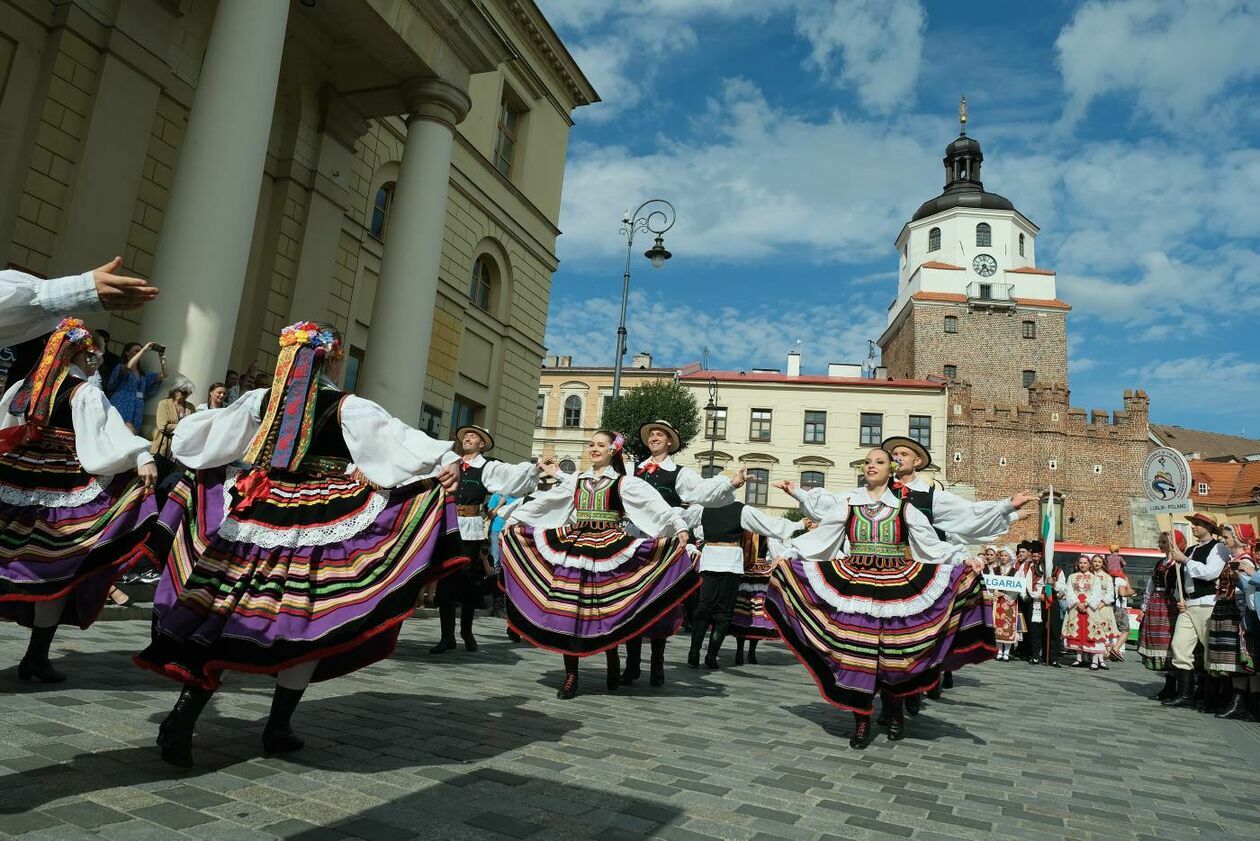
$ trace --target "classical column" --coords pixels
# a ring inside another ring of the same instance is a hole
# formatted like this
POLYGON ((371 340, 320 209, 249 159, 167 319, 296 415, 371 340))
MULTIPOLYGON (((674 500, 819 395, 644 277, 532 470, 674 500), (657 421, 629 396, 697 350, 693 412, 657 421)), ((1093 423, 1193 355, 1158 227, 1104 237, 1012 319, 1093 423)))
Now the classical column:
POLYGON ((455 125, 467 115, 471 102, 465 91, 438 78, 413 79, 402 88, 410 113, 407 122, 408 132, 393 200, 379 282, 373 307, 369 344, 359 391, 411 425, 419 423, 438 287, 455 125))
POLYGON ((219 0, 159 237, 152 275, 162 294, 144 310, 139 339, 167 344, 171 370, 188 375, 200 392, 224 374, 235 329, 252 238, 280 70, 289 3, 251 0, 219 0))

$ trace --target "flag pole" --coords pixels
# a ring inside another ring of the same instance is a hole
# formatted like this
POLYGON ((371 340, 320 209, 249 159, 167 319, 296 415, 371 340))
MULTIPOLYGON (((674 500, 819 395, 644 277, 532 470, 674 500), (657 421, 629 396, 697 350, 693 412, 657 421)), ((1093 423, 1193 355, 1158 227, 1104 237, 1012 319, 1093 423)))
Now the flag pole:
POLYGON ((1049 484, 1046 511, 1042 523, 1043 553, 1043 591, 1045 639, 1043 648, 1045 661, 1045 665, 1050 665, 1052 625, 1050 611, 1058 608, 1053 602, 1053 587, 1052 576, 1056 529, 1055 514, 1055 497, 1052 483, 1049 484))

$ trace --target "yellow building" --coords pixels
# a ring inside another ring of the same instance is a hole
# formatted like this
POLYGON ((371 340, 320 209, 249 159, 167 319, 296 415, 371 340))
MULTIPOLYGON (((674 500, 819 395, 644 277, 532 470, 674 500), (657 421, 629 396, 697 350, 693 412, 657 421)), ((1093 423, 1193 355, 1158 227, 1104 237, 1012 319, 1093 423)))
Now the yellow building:
POLYGON ((191 378, 200 392, 230 369, 272 369, 279 327, 299 319, 330 320, 344 330, 351 348, 346 384, 437 435, 468 419, 494 428, 503 458, 523 458, 529 453, 534 399, 553 272, 561 190, 572 111, 599 98, 533 0, 178 0, 0 0, 0 263, 44 275, 76 273, 122 253, 126 271, 155 279, 163 294, 142 313, 92 318, 121 342, 154 340, 167 345, 172 368, 191 378))

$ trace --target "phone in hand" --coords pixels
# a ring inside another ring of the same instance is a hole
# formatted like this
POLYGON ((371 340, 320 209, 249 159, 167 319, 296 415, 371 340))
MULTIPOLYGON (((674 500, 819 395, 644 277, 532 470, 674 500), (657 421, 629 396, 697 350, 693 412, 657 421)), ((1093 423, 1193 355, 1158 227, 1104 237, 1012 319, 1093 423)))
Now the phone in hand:
POLYGON ((164 355, 166 351, 166 347, 164 345, 153 343, 151 349, 160 355, 164 355))

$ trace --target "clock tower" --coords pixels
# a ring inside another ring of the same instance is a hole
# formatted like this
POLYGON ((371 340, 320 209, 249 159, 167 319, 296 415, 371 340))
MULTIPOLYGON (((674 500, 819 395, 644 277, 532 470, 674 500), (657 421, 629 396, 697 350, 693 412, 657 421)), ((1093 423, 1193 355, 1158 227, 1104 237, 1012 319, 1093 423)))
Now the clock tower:
POLYGON ((923 203, 900 232, 895 243, 899 258, 898 294, 888 308, 888 325, 879 341, 884 365, 893 378, 923 379, 932 376, 970 384, 975 399, 994 404, 1027 405, 1032 384, 1067 384, 1066 315, 1071 307, 1057 298, 1055 272, 1035 265, 1035 242, 1039 229, 1005 197, 985 190, 980 176, 984 158, 979 142, 967 134, 966 97, 959 105, 960 135, 945 148, 945 185, 941 194, 923 203))

